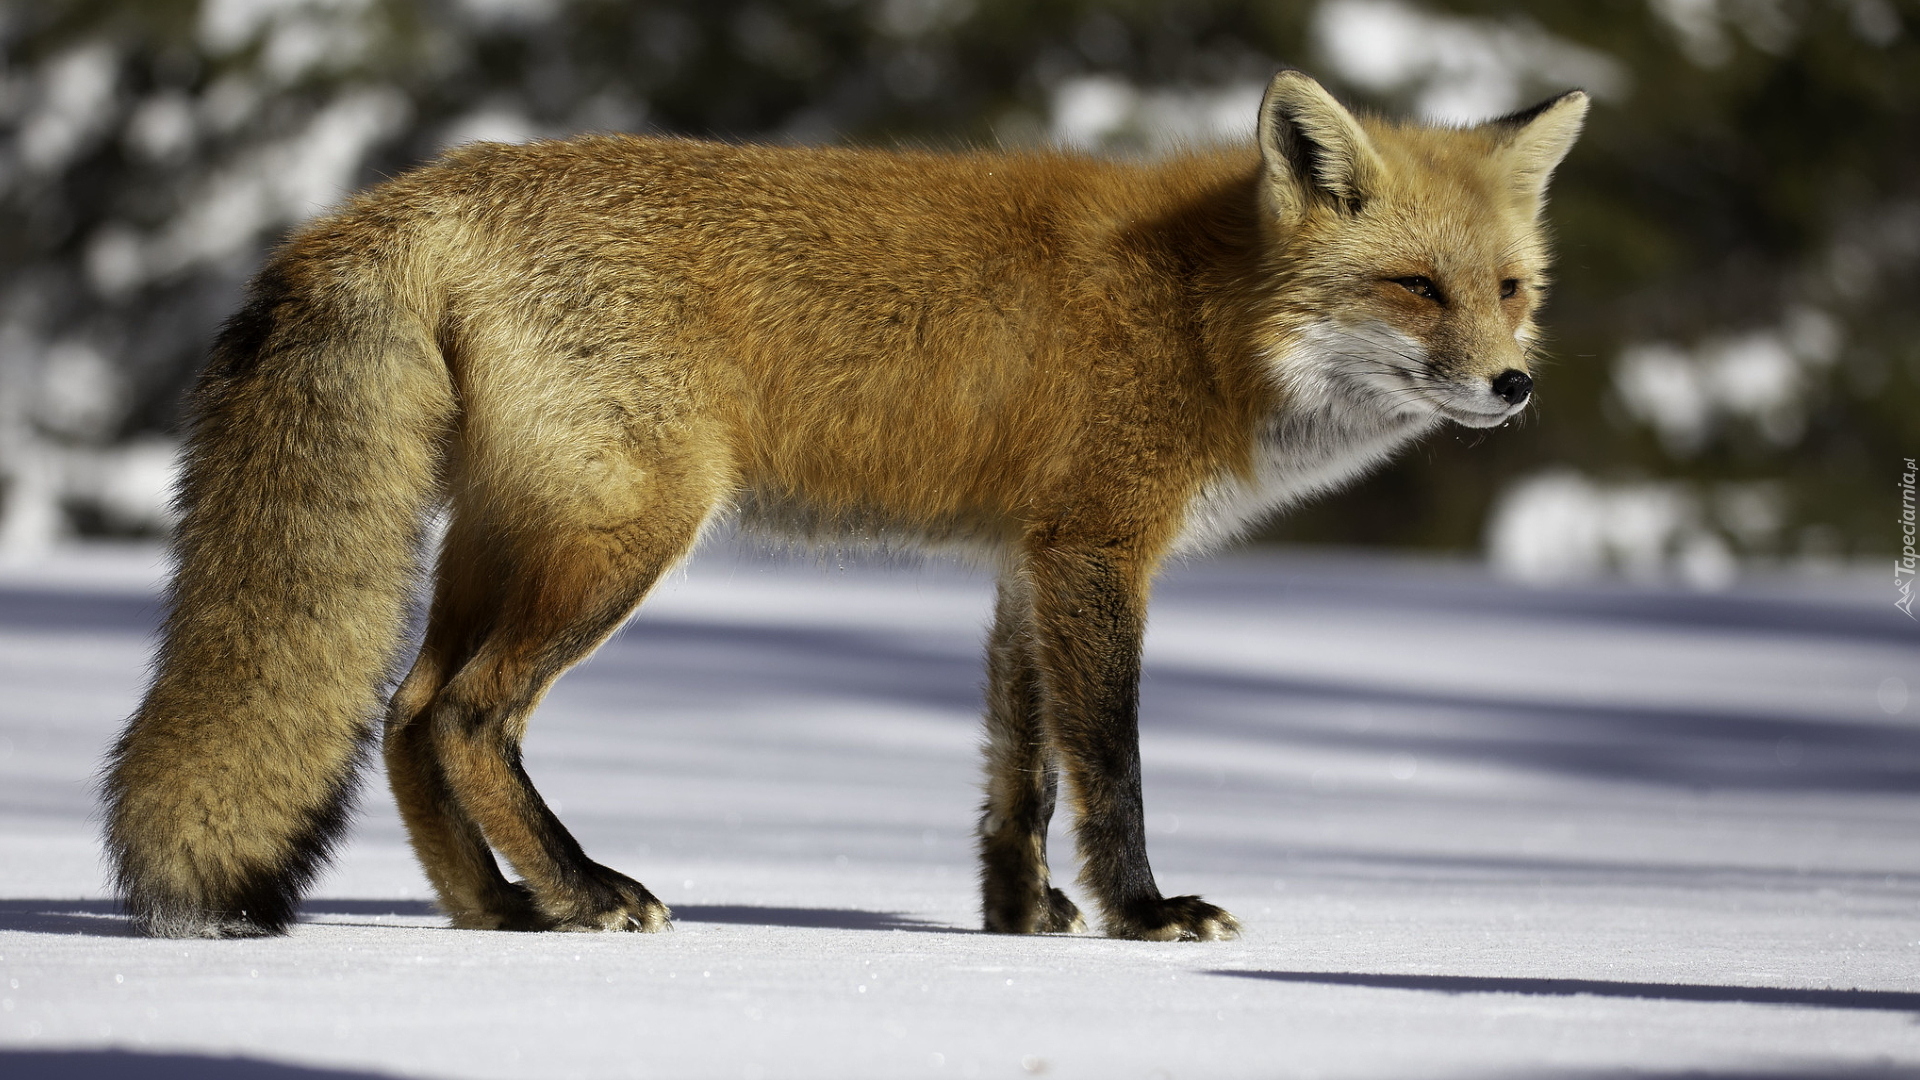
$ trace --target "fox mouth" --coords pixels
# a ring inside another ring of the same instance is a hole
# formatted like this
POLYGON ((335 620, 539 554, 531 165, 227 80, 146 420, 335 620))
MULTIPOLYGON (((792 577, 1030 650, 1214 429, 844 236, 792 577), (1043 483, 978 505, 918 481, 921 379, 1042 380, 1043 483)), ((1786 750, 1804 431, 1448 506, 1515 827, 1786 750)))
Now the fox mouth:
POLYGON ((1480 429, 1497 427, 1524 411, 1532 398, 1510 404, 1493 396, 1482 385, 1463 385, 1415 371, 1399 370, 1392 373, 1386 394, 1399 396, 1401 410, 1419 412, 1423 406, 1432 416, 1470 428, 1480 429))
POLYGON ((1466 427, 1475 428, 1491 428, 1499 426, 1525 410, 1527 403, 1487 410, 1472 408, 1463 402, 1443 400, 1435 403, 1436 411, 1444 418, 1466 427))
POLYGON ((1404 396, 1404 408, 1418 408, 1416 402, 1430 410, 1433 416, 1467 427, 1479 429, 1497 427, 1525 410, 1530 398, 1513 405, 1494 398, 1480 386, 1464 386, 1419 373, 1400 370, 1394 391, 1404 396))

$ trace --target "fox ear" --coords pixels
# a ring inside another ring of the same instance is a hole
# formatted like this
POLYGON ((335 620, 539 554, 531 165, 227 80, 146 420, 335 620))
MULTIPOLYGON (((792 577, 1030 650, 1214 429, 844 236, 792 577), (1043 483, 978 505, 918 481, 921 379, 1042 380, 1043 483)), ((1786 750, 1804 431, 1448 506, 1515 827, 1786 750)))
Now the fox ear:
POLYGON ((1481 127, 1493 136, 1520 192, 1534 200, 1537 205, 1543 200, 1547 184, 1553 171, 1570 151, 1580 132, 1589 107, 1588 94, 1576 88, 1530 108, 1486 123, 1481 127))
POLYGON ((1269 193, 1284 216, 1299 216, 1317 201, 1348 213, 1358 212, 1373 191, 1384 166, 1357 119, 1312 78, 1296 69, 1279 71, 1268 86, 1260 111, 1258 136, 1269 193))

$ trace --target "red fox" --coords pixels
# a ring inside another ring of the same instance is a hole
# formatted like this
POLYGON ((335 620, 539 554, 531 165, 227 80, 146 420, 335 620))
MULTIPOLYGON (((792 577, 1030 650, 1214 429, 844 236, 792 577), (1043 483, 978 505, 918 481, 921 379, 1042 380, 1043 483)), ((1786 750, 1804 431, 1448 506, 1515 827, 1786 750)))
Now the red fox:
POLYGON ((113 750, 105 773, 106 843, 134 925, 152 935, 212 937, 282 933, 340 833, 400 646, 428 521, 445 514, 424 642, 386 709, 382 744, 393 792, 439 904, 458 928, 658 931, 671 912, 641 883, 590 860, 531 784, 518 750, 531 713, 555 679, 599 645, 716 521, 802 541, 870 539, 961 553, 999 571, 988 662, 985 802, 978 829, 984 928, 1005 934, 1079 931, 1082 913, 1049 878, 1045 837, 1063 774, 1086 891, 1108 936, 1160 940, 1228 939, 1239 923, 1198 896, 1162 896, 1145 852, 1136 707, 1149 580, 1168 554, 1217 544, 1272 510, 1350 480, 1441 423, 1498 426, 1528 404, 1532 315, 1545 290, 1544 188, 1578 134, 1588 103, 1578 90, 1478 127, 1435 128, 1354 116, 1308 75, 1286 69, 1264 95, 1255 146, 1213 148, 1140 163, 1049 152, 941 153, 741 146, 636 136, 466 147, 369 191, 301 230, 273 255, 218 340, 192 400, 169 609, 151 688, 113 750))

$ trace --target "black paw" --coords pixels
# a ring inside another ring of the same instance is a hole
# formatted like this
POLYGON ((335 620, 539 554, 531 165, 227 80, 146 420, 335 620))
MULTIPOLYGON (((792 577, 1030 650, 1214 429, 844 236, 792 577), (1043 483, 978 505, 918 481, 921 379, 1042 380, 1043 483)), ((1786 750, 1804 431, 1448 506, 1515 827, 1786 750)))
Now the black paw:
POLYGON ((460 929, 495 930, 528 932, 551 929, 551 920, 539 910, 531 890, 521 882, 502 882, 496 887, 489 887, 483 900, 456 908, 443 899, 442 908, 447 911, 452 927, 460 929))
POLYGON ((609 931, 656 932, 671 928, 671 910, 637 881, 597 864, 589 864, 588 882, 570 896, 539 899, 539 908, 549 922, 539 929, 569 931, 609 931))
POLYGON ((1040 929, 1047 933, 1075 933, 1084 931, 1088 926, 1077 906, 1058 888, 1049 886, 1046 916, 1040 929))
POLYGON ((1001 897, 997 903, 990 890, 984 912, 984 925, 987 932, 1015 934, 1052 933, 1072 933, 1086 930, 1086 923, 1076 905, 1058 888, 1046 887, 1043 895, 1037 896, 1030 890, 1023 890, 1017 897, 1001 897))
POLYGON ((1182 941, 1229 940, 1240 936, 1240 923, 1226 911, 1195 896, 1178 896, 1136 902, 1126 906, 1121 914, 1109 917, 1105 926, 1106 936, 1133 940, 1182 941))

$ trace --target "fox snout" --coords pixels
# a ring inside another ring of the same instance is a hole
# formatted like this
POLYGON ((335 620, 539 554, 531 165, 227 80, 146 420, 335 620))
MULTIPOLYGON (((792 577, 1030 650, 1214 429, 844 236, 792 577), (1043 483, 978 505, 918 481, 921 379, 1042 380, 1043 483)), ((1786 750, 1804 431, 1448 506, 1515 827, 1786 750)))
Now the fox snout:
POLYGON ((1530 402, 1534 381, 1529 373, 1517 366, 1506 366, 1495 360, 1496 368, 1489 374, 1484 367, 1479 371, 1455 371, 1451 378, 1442 377, 1440 391, 1434 404, 1441 417, 1464 426, 1478 428, 1497 426, 1512 418, 1530 402))
POLYGON ((1474 376, 1455 383, 1458 388, 1451 402, 1441 407, 1442 414, 1456 423, 1471 427, 1489 427, 1499 425, 1518 413, 1530 400, 1534 383, 1530 374, 1516 367, 1510 367, 1489 376, 1474 376))

